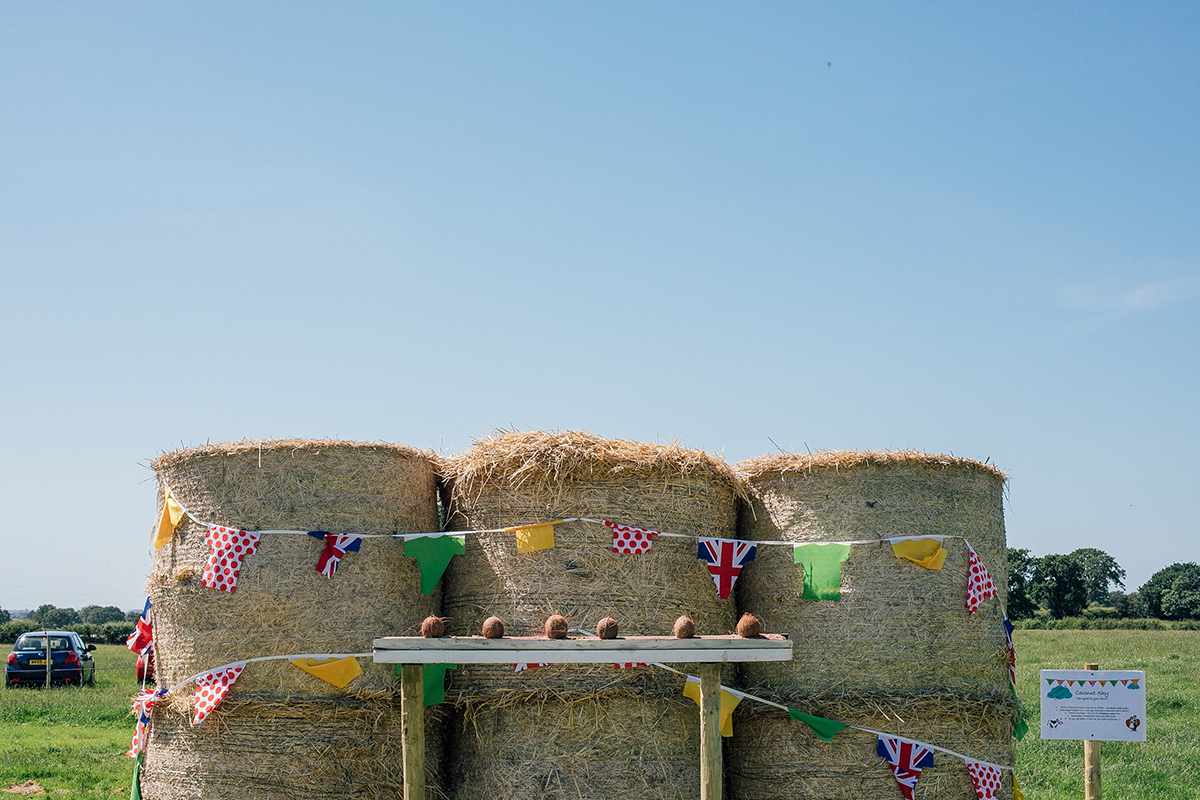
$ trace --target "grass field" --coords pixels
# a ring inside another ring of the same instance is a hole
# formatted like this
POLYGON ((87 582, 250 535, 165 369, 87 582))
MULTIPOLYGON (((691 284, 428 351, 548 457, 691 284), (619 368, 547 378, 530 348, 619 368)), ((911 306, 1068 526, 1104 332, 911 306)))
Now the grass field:
MULTIPOLYGON (((95 687, 9 688, 0 689, 0 793, 12 785, 34 781, 52 796, 64 798, 129 795, 133 761, 124 755, 132 735, 131 699, 141 687, 134 678, 135 655, 120 645, 100 645, 94 654, 97 665, 95 687)), ((7 656, 8 645, 0 648, 7 656)))
MULTIPOLYGON (((1030 721, 1030 732, 1017 747, 1017 774, 1028 800, 1078 800, 1083 797, 1083 750, 1081 741, 1041 741, 1038 736, 1038 672, 1042 669, 1081 669, 1084 663, 1099 663, 1102 669, 1144 669, 1147 674, 1147 743, 1102 743, 1104 797, 1108 800, 1200 800, 1200 631, 1018 631, 1014 634, 1018 657, 1018 690, 1030 721)), ((120 646, 101 646, 97 651, 96 687, 0 690, 0 792, 12 785, 34 780, 50 795, 63 798, 129 795, 133 761, 125 756, 133 728, 129 700, 140 688, 134 679, 134 655, 120 646)))
POLYGON ((1101 744, 1103 798, 1107 800, 1193 800, 1200 798, 1200 721, 1200 633, 1193 631, 1016 631, 1014 639, 1018 661, 1018 694, 1027 711, 1031 730, 1016 749, 1017 775, 1029 800, 1078 800, 1084 796, 1082 741, 1041 740, 1038 736, 1040 697, 1038 693, 1039 669, 1082 669, 1085 663, 1097 663, 1101 669, 1145 670, 1146 674, 1147 742, 1105 742, 1101 744))

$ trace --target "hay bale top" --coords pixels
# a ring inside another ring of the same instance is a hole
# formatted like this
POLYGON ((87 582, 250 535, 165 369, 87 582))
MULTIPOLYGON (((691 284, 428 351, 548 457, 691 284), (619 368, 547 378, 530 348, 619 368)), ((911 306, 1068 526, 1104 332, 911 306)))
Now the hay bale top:
POLYGON ((751 481, 769 474, 804 473, 840 470, 871 466, 912 465, 925 466, 945 469, 952 467, 978 471, 989 476, 1001 484, 1007 482, 1007 474, 993 465, 955 456, 942 454, 930 454, 911 449, 892 451, 868 451, 858 450, 836 451, 820 451, 802 454, 794 453, 767 454, 735 464, 733 469, 742 480, 751 481))
POLYGON ((168 452, 155 459, 151 465, 153 470, 160 473, 164 470, 204 457, 226 457, 256 452, 303 451, 318 453, 324 450, 361 450, 386 452, 403 457, 433 459, 433 454, 400 444, 349 441, 329 439, 294 439, 244 440, 236 442, 215 443, 168 452))
POLYGON ((607 439, 585 431, 548 432, 543 430, 526 432, 502 430, 476 442, 468 452, 447 459, 443 465, 443 475, 471 493, 488 487, 537 489, 553 484, 602 479, 659 476, 707 478, 726 485, 740 497, 746 496, 744 484, 724 461, 701 450, 688 449, 676 444, 653 444, 621 439, 607 439))

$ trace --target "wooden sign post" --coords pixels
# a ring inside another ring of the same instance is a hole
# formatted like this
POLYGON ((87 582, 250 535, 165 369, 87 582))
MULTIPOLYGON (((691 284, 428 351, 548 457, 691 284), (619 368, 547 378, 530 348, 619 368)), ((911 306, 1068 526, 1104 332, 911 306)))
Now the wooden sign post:
MULTIPOLYGON (((1100 740, 1085 739, 1083 743, 1084 747, 1085 791, 1085 800, 1101 800, 1101 761, 1100 740)), ((1099 664, 1085 664, 1083 669, 1091 671, 1100 670, 1099 664)))
POLYGON ((721 800, 723 792, 722 747, 720 729, 720 663, 792 660, 792 643, 781 636, 746 638, 735 636, 710 636, 682 639, 671 637, 635 637, 612 639, 576 639, 451 637, 435 638, 413 637, 387 637, 374 639, 374 662, 401 664, 401 704, 404 781, 404 800, 424 800, 424 733, 423 664, 518 663, 620 663, 625 662, 700 663, 700 752, 701 800, 721 800))

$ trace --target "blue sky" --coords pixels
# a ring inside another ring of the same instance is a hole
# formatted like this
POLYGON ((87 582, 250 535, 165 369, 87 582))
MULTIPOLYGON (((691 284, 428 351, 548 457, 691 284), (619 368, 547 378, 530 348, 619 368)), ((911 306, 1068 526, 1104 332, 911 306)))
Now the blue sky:
POLYGON ((148 463, 162 451, 212 441, 291 436, 381 440, 459 452, 495 427, 586 429, 607 436, 678 442, 740 460, 775 449, 915 448, 993 461, 1012 475, 1005 512, 1010 544, 1044 554, 1094 545, 1126 567, 1131 590, 1172 561, 1197 561, 1200 325, 1200 9, 1184 4, 967 5, 637 4, 203 4, 106 5, 10 3, 0 8, 0 421, 0 544, 9 555, 0 606, 140 604, 155 497, 148 463), (17 552, 51 554, 23 570, 17 552))

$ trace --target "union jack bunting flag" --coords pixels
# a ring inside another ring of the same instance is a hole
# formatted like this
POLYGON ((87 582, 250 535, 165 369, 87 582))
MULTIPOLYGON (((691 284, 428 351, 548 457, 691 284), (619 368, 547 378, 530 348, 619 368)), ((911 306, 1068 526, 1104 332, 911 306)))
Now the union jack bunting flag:
POLYGON ((147 598, 143 612, 137 621, 135 629, 127 639, 126 644, 127 648, 136 653, 143 654, 151 647, 153 639, 151 617, 151 600, 147 598))
POLYGON ((1014 687, 1016 686, 1016 669, 1015 650, 1012 637, 1013 625, 1006 616, 1003 620, 1005 631, 1006 641, 1009 657, 1009 668, 1010 680, 1014 687))
POLYGON ((143 690, 133 700, 133 709, 136 716, 135 730, 133 736, 130 749, 125 753, 130 757, 135 757, 145 749, 148 736, 148 729, 153 708, 158 699, 166 694, 167 689, 161 689, 157 691, 143 690))
POLYGON ((717 538, 699 537, 698 558, 704 560, 717 588, 718 596, 722 599, 728 598, 734 584, 744 565, 756 556, 756 544, 751 542, 717 538))
POLYGON ((933 765, 933 753, 931 749, 922 744, 897 738, 880 736, 877 745, 877 754, 889 762, 905 800, 913 800, 914 789, 922 769, 933 765))
POLYGON ((362 536, 334 534, 323 531, 307 532, 312 537, 324 540, 325 546, 317 562, 316 571, 328 578, 332 578, 336 572, 341 558, 348 552, 358 552, 362 541, 362 536))
POLYGON ((542 667, 549 665, 546 663, 518 663, 514 665, 514 672, 518 672, 542 667))

